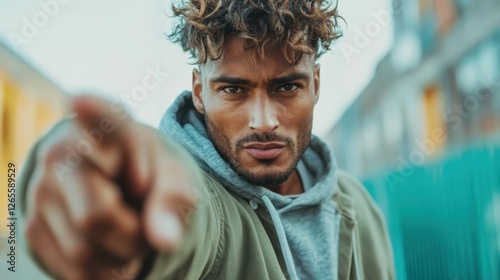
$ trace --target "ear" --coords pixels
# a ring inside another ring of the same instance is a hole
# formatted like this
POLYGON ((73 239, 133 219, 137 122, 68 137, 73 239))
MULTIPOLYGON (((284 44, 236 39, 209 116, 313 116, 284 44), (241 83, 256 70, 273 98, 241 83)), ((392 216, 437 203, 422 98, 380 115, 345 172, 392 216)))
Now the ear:
POLYGON ((192 99, 195 107, 198 112, 202 114, 204 113, 204 109, 202 97, 202 75, 200 71, 199 70, 195 68, 192 72, 192 99))
POLYGON ((314 88, 315 100, 315 104, 318 102, 320 93, 320 64, 316 64, 315 66, 314 77, 314 88))

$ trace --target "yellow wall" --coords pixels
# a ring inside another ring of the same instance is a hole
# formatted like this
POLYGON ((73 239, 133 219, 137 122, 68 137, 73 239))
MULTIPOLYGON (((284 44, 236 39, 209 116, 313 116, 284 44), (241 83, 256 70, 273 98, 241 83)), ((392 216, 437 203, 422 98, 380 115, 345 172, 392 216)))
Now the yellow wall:
MULTIPOLYGON (((427 139, 433 139, 437 129, 438 130, 446 132, 446 128, 445 123, 443 116, 443 107, 441 98, 442 94, 438 86, 436 85, 430 85, 423 91, 424 105, 425 127, 425 135, 427 139)), ((441 143, 437 142, 432 142, 436 145, 436 149, 433 154, 439 152, 444 146, 446 142, 441 143)))
MULTIPOLYGON (((0 235, 7 233, 6 223, 7 215, 7 169, 8 163, 13 162, 16 166, 16 180, 19 173, 20 169, 30 147, 42 134, 47 129, 63 116, 64 112, 64 96, 51 96, 51 104, 43 98, 42 93, 38 94, 40 95, 24 92, 21 85, 17 84, 4 72, 0 68, 0 139, 1 139, 0 152, 0 219, 2 226, 0 226, 0 235), (59 100, 56 104, 52 104, 59 100)), ((16 203, 19 203, 19 197, 16 197, 16 203)), ((43 93, 44 96, 52 93, 43 93)), ((19 216, 20 213, 15 213, 19 216)))

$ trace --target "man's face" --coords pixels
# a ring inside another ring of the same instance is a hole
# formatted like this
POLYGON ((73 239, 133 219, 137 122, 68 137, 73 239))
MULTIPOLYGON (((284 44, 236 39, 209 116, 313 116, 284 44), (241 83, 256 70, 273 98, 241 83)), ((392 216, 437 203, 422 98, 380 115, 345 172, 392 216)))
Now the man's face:
POLYGON ((196 70, 193 71, 193 99, 196 109, 204 115, 209 136, 217 150, 236 172, 249 182, 256 185, 271 186, 283 184, 294 171, 297 163, 308 145, 311 136, 313 109, 319 94, 319 65, 315 66, 313 57, 304 55, 299 65, 290 65, 283 55, 279 46, 266 46, 265 51, 265 58, 252 62, 252 52, 244 50, 244 40, 236 36, 226 36, 223 55, 220 59, 207 62, 201 69, 201 73, 196 70))

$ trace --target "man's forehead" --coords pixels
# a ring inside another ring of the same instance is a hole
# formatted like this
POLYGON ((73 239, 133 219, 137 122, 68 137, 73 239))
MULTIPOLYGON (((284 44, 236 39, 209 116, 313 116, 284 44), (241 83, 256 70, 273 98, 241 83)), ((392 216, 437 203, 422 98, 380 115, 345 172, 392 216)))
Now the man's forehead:
POLYGON ((280 73, 307 72, 314 73, 315 60, 313 55, 304 55, 299 63, 295 65, 290 63, 286 58, 280 44, 268 45, 264 48, 264 57, 255 57, 253 50, 245 47, 245 40, 235 35, 228 36, 224 42, 222 56, 215 60, 209 60, 204 64, 200 66, 200 70, 208 76, 215 75, 222 73, 230 73, 234 75, 243 74, 248 74, 257 72, 274 76, 280 75, 280 73))

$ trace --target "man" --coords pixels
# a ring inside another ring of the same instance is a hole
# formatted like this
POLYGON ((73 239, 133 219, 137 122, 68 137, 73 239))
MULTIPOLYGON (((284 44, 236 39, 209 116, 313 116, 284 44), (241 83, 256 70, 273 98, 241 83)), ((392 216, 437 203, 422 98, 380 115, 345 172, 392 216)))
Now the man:
POLYGON ((171 37, 196 59, 200 69, 193 70, 192 92, 183 92, 167 111, 161 123, 162 136, 154 130, 132 121, 121 107, 93 97, 78 97, 73 104, 74 117, 61 122, 35 146, 23 173, 22 192, 28 245, 36 261, 52 276, 65 279, 116 279, 116 272, 151 279, 394 279, 392 255, 383 219, 373 201, 357 181, 337 168, 333 155, 322 141, 311 134, 313 109, 319 98, 320 66, 314 60, 338 36, 336 7, 328 7, 321 1, 203 1, 182 2, 174 11, 181 19, 171 37))

